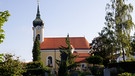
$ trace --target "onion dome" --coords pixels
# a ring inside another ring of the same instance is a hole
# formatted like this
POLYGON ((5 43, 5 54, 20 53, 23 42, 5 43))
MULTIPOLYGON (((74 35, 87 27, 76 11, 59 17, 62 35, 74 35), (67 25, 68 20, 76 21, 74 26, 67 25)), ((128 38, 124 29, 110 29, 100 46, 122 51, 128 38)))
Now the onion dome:
POLYGON ((34 27, 39 26, 43 26, 44 24, 40 17, 39 5, 38 4, 37 11, 36 18, 33 22, 33 25, 34 27))

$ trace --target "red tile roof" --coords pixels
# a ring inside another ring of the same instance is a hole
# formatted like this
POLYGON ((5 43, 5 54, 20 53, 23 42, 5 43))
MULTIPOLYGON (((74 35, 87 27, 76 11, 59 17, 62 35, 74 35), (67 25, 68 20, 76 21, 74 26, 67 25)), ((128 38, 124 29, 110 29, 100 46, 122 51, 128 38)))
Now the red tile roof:
POLYGON ((86 59, 86 58, 90 56, 90 54, 86 53, 74 53, 72 54, 77 55, 77 59, 76 57, 75 62, 79 63, 82 62, 87 62, 86 59))
POLYGON ((87 57, 91 55, 87 53, 79 53, 79 57, 87 57))
MULTIPOLYGON (((44 50, 53 49, 51 50, 55 49, 59 49, 60 46, 65 46, 66 48, 66 40, 65 42, 66 38, 67 37, 54 37, 52 38, 44 38, 44 43, 43 41, 40 45, 40 49, 43 50, 44 50)), ((75 49, 89 49, 90 48, 89 43, 85 38, 86 37, 70 37, 69 40, 70 38, 70 43, 74 48, 75 49)))
POLYGON ((86 59, 84 58, 77 58, 76 57, 75 62, 79 63, 82 62, 86 62, 86 59))

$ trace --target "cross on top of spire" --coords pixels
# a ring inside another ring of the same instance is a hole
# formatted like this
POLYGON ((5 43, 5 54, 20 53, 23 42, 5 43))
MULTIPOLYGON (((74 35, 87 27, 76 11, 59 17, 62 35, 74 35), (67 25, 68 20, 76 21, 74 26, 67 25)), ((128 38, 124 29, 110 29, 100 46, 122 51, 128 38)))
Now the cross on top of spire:
POLYGON ((37 0, 37 5, 39 5, 39 0, 37 0))

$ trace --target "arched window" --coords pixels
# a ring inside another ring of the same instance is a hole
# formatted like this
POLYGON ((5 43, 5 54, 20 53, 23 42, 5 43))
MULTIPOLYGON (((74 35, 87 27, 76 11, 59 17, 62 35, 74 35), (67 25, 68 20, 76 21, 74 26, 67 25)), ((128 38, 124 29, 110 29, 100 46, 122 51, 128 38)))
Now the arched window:
POLYGON ((52 57, 50 55, 48 58, 48 66, 52 67, 53 66, 52 63, 52 57))
POLYGON ((86 67, 84 66, 86 65, 82 64, 82 68, 86 67))
POLYGON ((40 39, 40 34, 37 34, 37 37, 39 41, 40 39))

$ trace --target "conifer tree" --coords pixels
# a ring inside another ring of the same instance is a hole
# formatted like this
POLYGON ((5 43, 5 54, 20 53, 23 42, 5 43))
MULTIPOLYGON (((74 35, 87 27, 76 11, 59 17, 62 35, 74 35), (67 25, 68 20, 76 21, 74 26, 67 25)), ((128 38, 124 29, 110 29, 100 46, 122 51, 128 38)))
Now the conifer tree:
POLYGON ((45 72, 45 71, 49 71, 45 69, 47 68, 45 67, 44 67, 42 62, 41 61, 40 52, 41 54, 40 49, 40 44, 38 36, 36 36, 36 38, 34 42, 32 51, 33 57, 33 62, 28 63, 26 64, 26 68, 27 70, 25 74, 24 72, 24 76, 26 75, 30 76, 28 75, 33 76, 43 76, 45 72))
POLYGON ((58 72, 58 76, 67 76, 68 74, 68 70, 70 70, 75 67, 76 67, 76 62, 75 64, 74 59, 77 57, 75 56, 71 53, 71 51, 72 49, 70 44, 69 35, 67 35, 66 41, 67 47, 61 46, 60 49, 60 56, 61 60, 56 60, 57 65, 58 63, 59 68, 58 72))
POLYGON ((40 59, 40 52, 41 54, 40 49, 40 43, 37 36, 36 37, 36 38, 33 45, 33 51, 32 49, 33 57, 33 61, 40 61, 41 57, 40 59))

